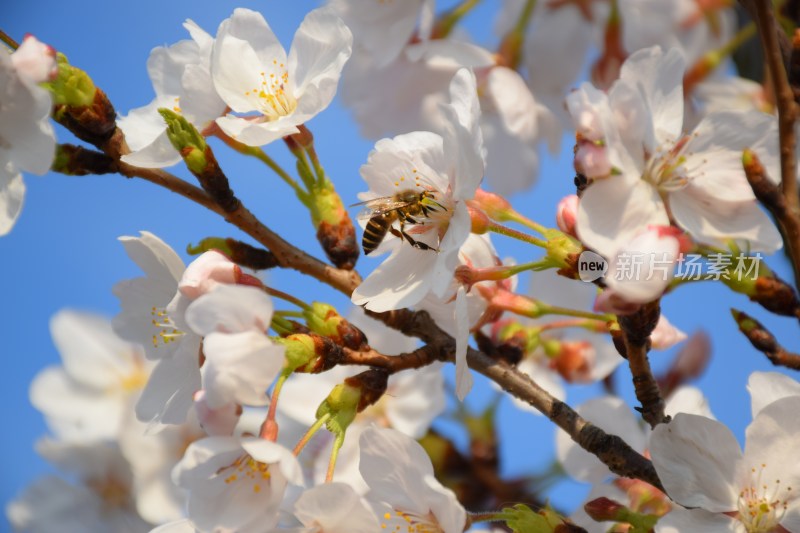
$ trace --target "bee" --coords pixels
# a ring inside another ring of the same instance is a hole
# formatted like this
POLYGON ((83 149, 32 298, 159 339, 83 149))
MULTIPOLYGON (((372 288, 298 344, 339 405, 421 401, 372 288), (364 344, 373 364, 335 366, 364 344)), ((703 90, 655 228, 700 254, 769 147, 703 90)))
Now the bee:
POLYGON ((423 242, 415 240, 405 230, 405 224, 424 224, 423 218, 429 217, 431 213, 447 209, 434 199, 434 194, 427 190, 417 191, 413 189, 400 190, 392 196, 376 198, 352 205, 366 205, 365 211, 360 214, 358 218, 368 218, 362 241, 362 247, 366 256, 377 248, 389 232, 401 239, 406 241, 414 247, 423 250, 438 250, 423 242), (392 227, 395 221, 399 223, 399 229, 392 227))

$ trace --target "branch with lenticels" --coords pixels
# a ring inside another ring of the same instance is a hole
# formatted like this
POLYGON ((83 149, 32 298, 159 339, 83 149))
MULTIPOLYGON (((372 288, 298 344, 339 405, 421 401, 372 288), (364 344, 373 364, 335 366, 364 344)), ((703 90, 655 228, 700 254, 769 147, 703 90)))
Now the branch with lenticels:
MULTIPOLYGON (((125 176, 144 179, 180 195, 216 213, 254 239, 272 253, 280 266, 293 269, 310 276, 349 296, 361 282, 360 276, 354 271, 335 268, 292 245, 266 226, 241 203, 224 207, 207 192, 163 170, 139 168, 120 161, 120 157, 129 151, 121 130, 114 128, 112 132, 106 128, 101 135, 84 136, 113 160, 116 170, 125 176)), ((511 366, 495 361, 480 351, 470 348, 467 357, 469 366, 495 382, 511 394, 533 406, 565 431, 582 447, 599 458, 613 472, 621 476, 640 479, 662 489, 661 483, 651 462, 633 449, 620 437, 608 434, 581 417, 565 403, 556 399, 527 376, 511 366)), ((371 350, 361 352, 345 349, 345 363, 366 364, 395 371, 423 366, 437 360, 454 362, 456 341, 436 325, 425 311, 396 310, 384 313, 369 313, 390 327, 424 341, 426 346, 408 354, 390 357, 371 350)), ((80 127, 79 122, 66 123, 71 129, 80 127)), ((229 197, 229 191, 222 191, 222 197, 229 197)), ((114 116, 112 107, 105 115, 114 116)))

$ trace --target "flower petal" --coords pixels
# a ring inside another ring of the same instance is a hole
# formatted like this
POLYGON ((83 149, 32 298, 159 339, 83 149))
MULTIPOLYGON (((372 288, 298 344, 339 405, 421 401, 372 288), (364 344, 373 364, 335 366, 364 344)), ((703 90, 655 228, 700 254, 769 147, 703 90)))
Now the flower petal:
POLYGON ((800 383, 788 376, 775 372, 753 372, 748 379, 747 388, 751 398, 752 418, 755 419, 758 413, 766 406, 779 399, 789 396, 800 395, 800 383))
POLYGON ((743 457, 736 438, 724 424, 698 415, 680 413, 668 424, 660 424, 654 429, 650 441, 650 448, 653 464, 669 496, 681 505, 702 508, 709 511, 722 513, 736 510, 739 489, 736 480, 736 470, 743 457))
POLYGON ((295 34, 288 60, 290 75, 294 76, 295 96, 299 100, 304 100, 306 96, 313 97, 315 105, 313 110, 304 106, 303 111, 312 116, 325 109, 334 98, 343 66, 350 56, 352 49, 353 36, 348 28, 330 7, 316 9, 308 13, 295 34))
POLYGON ((206 392, 206 403, 213 409, 218 409, 231 402, 248 405, 267 405, 269 401, 266 391, 277 376, 284 364, 284 347, 273 344, 261 331, 246 331, 241 333, 210 333, 204 339, 203 350, 206 356, 206 362, 204 366, 203 387, 206 392))
POLYGON ((683 123, 683 89, 682 82, 686 67, 686 61, 679 49, 671 48, 665 53, 659 46, 639 50, 630 55, 622 65, 620 76, 620 81, 637 86, 648 108, 652 114, 653 131, 655 135, 655 143, 660 144, 666 141, 674 141, 680 135, 683 123))
POLYGON ((670 207, 677 224, 689 233, 694 238, 704 243, 726 247, 726 241, 733 239, 743 248, 772 254, 784 245, 780 234, 770 218, 762 210, 756 201, 732 202, 723 201, 690 183, 687 187, 670 195, 670 207))
POLYGON ((186 320, 195 331, 204 336, 216 331, 232 333, 249 330, 264 331, 269 327, 272 318, 273 308, 270 298, 260 289, 253 287, 221 284, 210 292, 200 297, 189 305, 186 311, 186 320))
POLYGON ((669 225, 669 218, 656 189, 641 180, 627 181, 623 175, 594 181, 584 192, 579 204, 576 229, 579 237, 586 245, 609 258, 625 243, 630 242, 635 235, 650 225, 669 225))

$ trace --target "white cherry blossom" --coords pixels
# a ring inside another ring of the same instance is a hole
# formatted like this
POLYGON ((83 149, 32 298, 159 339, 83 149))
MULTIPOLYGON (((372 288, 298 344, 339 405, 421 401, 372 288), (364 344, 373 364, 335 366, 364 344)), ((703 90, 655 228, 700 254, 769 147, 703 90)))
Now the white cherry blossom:
MULTIPOLYGON (((771 117, 759 112, 710 114, 690 133, 682 132, 683 94, 681 82, 687 63, 675 48, 664 53, 660 48, 648 48, 631 55, 622 67, 621 77, 605 95, 587 84, 568 96, 567 102, 579 132, 590 142, 603 142, 614 170, 610 176, 596 179, 584 192, 579 205, 576 230, 582 242, 611 260, 649 227, 668 226, 672 220, 698 242, 723 246, 731 239, 750 249, 771 252, 781 247, 781 240, 777 230, 758 204, 745 177, 741 162, 743 148, 753 148, 769 169, 777 163, 776 152, 768 144, 776 124, 771 117)), ((658 287, 629 287, 634 301, 640 302, 658 292, 658 287)), ((637 248, 638 252, 673 252, 652 241, 648 250, 637 248)))
POLYGON ((298 127, 311 119, 327 107, 335 95, 342 68, 351 54, 352 35, 339 17, 329 8, 322 8, 311 11, 297 30, 288 58, 284 49, 260 13, 239 7, 228 20, 223 21, 218 30, 211 57, 211 72, 214 86, 222 99, 234 113, 218 118, 217 123, 226 134, 247 145, 259 146, 298 132, 298 127))
POLYGON ((372 533, 380 530, 377 517, 373 511, 353 489, 350 485, 339 483, 325 483, 312 488, 304 492, 296 501, 294 507, 294 514, 304 525, 319 533, 372 533))
POLYGON ((472 198, 483 176, 483 144, 480 129, 475 77, 470 71, 463 69, 453 78, 450 88, 451 104, 442 108, 448 119, 448 131, 443 137, 433 133, 415 132, 379 141, 360 172, 371 188, 369 192, 360 196, 364 200, 389 196, 406 189, 429 193, 435 203, 429 217, 420 217, 419 223, 408 230, 413 238, 433 249, 422 249, 390 237, 394 248, 390 256, 353 292, 352 302, 374 311, 383 311, 411 306, 419 302, 430 292, 438 296, 444 296, 458 262, 458 251, 470 233, 470 219, 465 201, 472 198))
POLYGON ((473 44, 453 39, 435 39, 408 45, 396 59, 376 72, 377 66, 371 53, 362 49, 356 49, 343 74, 342 87, 342 101, 351 109, 363 135, 373 139, 415 131, 428 131, 440 133, 445 119, 440 107, 450 101, 449 84, 460 68, 480 69, 493 66, 495 61, 491 53, 473 44))
POLYGON ((197 530, 207 532, 236 533, 259 533, 270 530, 279 523, 278 513, 288 483, 302 484, 301 468, 291 451, 273 442, 253 437, 210 437, 192 443, 173 471, 174 482, 188 491, 188 518, 197 530))
POLYGON ((460 533, 465 529, 466 513, 453 492, 442 486, 434 476, 430 459, 422 447, 412 439, 395 430, 372 427, 365 430, 358 441, 361 452, 359 469, 370 490, 367 499, 379 510, 381 528, 392 532, 395 528, 413 531, 434 531, 444 533, 460 533))
POLYGON ((0 236, 7 234, 13 227, 21 211, 25 193, 25 187, 22 177, 22 171, 42 175, 49 170, 55 154, 55 135, 49 119, 53 101, 49 92, 36 84, 46 80, 55 67, 55 59, 52 49, 42 45, 34 38, 27 38, 14 53, 0 52, 0 100, 3 104, 0 108, 0 236))
POLYGON ((800 407, 800 396, 788 396, 773 402, 760 410, 746 430, 746 444, 743 452, 733 434, 724 424, 699 415, 679 414, 669 423, 656 426, 651 438, 650 447, 653 464, 669 496, 680 505, 706 511, 672 512, 658 527, 658 531, 685 531, 702 529, 711 532, 731 531, 753 533, 772 531, 781 526, 788 531, 800 531, 800 499, 796 493, 800 482, 800 467, 795 456, 797 437, 800 432, 800 421, 796 415, 800 407))
POLYGON ((30 396, 32 404, 43 413, 51 431, 61 439, 72 442, 85 442, 98 439, 113 439, 118 435, 127 413, 147 381, 151 365, 146 359, 140 346, 126 342, 115 335, 109 322, 100 316, 67 310, 55 314, 51 321, 51 334, 62 359, 63 366, 47 368, 38 374, 31 385, 30 396))
POLYGON ((159 168, 173 165, 181 161, 181 156, 172 145, 167 135, 164 119, 158 112, 158 108, 166 108, 181 114, 201 132, 208 129, 215 119, 225 113, 226 105, 215 91, 210 74, 210 57, 214 39, 190 19, 183 24, 193 39, 180 41, 174 45, 154 48, 148 60, 148 70, 156 95, 150 104, 130 111, 128 115, 120 118, 119 123, 132 153, 123 156, 121 160, 136 166, 148 168, 159 168))

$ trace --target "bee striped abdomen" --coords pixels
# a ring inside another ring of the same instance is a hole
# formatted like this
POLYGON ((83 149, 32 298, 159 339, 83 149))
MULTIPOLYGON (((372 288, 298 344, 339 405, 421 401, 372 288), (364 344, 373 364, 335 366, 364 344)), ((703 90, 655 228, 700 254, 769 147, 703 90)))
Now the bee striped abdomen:
POLYGON ((365 255, 370 253, 377 248, 387 233, 392 222, 392 217, 385 214, 370 218, 365 228, 362 240, 362 247, 365 255))

